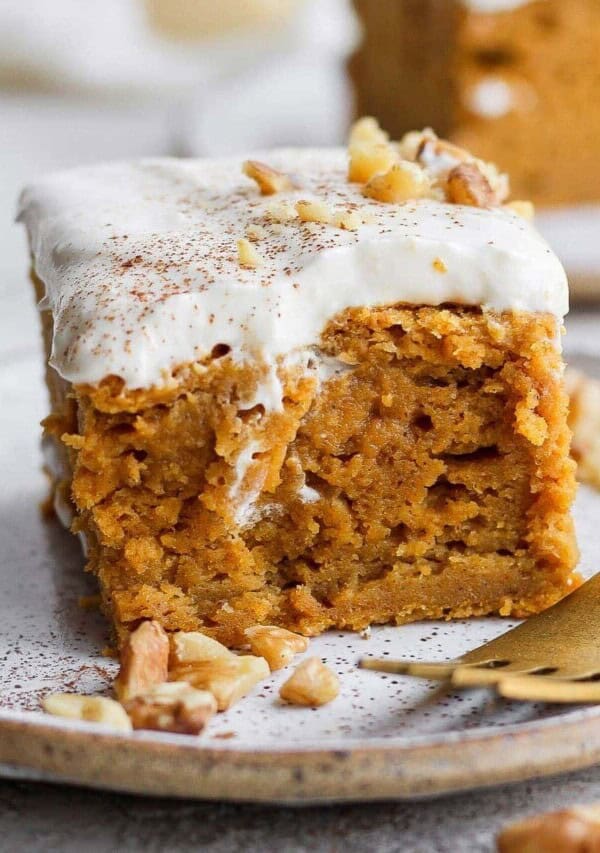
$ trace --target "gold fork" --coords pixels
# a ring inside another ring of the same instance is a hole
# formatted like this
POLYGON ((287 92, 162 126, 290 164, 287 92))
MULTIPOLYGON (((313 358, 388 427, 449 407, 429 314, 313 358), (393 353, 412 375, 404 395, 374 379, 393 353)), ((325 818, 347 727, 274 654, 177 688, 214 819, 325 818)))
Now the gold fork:
POLYGON ((600 703, 600 572, 590 580, 549 609, 529 619, 513 629, 457 659, 445 662, 421 662, 363 658, 358 665, 365 669, 448 681, 456 687, 492 686, 505 698, 533 701, 572 703, 600 703))

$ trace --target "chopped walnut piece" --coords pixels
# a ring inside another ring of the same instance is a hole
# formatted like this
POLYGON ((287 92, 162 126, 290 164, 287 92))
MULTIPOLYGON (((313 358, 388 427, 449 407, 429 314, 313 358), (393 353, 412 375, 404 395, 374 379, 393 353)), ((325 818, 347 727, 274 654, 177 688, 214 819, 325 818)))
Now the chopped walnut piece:
POLYGON ((99 723, 118 731, 131 731, 132 725, 123 707, 115 700, 99 696, 87 696, 75 694, 58 693, 47 696, 41 701, 45 712, 57 716, 72 719, 99 723))
POLYGON ((262 257, 249 240, 245 238, 240 238, 237 243, 238 253, 238 261, 240 266, 253 269, 261 265, 262 261, 262 257))
POLYGON ((494 195, 494 204, 499 205, 506 201, 510 194, 510 186, 508 176, 500 172, 494 164, 489 162, 474 158, 473 161, 487 180, 491 188, 494 195))
POLYGON ((498 853, 582 853, 600 850, 600 805, 578 806, 556 812, 534 816, 510 825, 503 830, 497 838, 498 853))
POLYGON ((197 689, 184 682, 168 682, 154 686, 126 703, 125 708, 135 729, 154 730, 185 734, 196 735, 202 731, 208 721, 217 712, 217 703, 211 692, 197 689))
POLYGON ((350 130, 349 139, 349 145, 362 144, 372 144, 387 143, 389 139, 389 135, 381 128, 376 118, 368 116, 364 116, 355 121, 350 130))
POLYGON ((435 132, 430 128, 426 128, 421 131, 411 131, 405 134, 396 145, 402 159, 415 161, 420 150, 424 142, 430 140, 437 140, 438 138, 435 132))
POLYGON ((496 198, 488 180, 475 163, 464 163, 451 169, 448 175, 446 185, 446 192, 447 200, 452 203, 478 207, 487 207, 492 205, 496 202, 496 198))
POLYGON ((263 657, 232 655, 230 659, 223 658, 179 664, 170 671, 170 679, 174 681, 183 681, 200 690, 207 690, 214 695, 219 711, 224 711, 246 694, 259 682, 268 677, 270 672, 267 662, 263 657))
POLYGON ((571 449, 571 453, 578 466, 578 480, 600 489, 600 382, 570 367, 565 374, 565 386, 570 399, 568 421, 573 434, 571 449))
POLYGON ((349 153, 348 182, 366 183, 377 174, 387 172, 398 159, 398 156, 390 144, 382 143, 368 144, 364 143, 350 145, 349 153))
POLYGON ((177 664, 211 660, 236 658, 238 657, 225 646, 212 638, 200 632, 181 632, 171 634, 171 665, 177 664))
POLYGON ((389 203, 397 203, 425 197, 430 193, 431 187, 429 179, 425 171, 415 164, 408 161, 403 161, 392 166, 386 173, 378 175, 371 179, 363 190, 364 195, 379 201, 389 203))
POLYGON ((527 221, 533 221, 535 214, 535 208, 532 202, 524 200, 515 200, 505 204, 505 207, 509 209, 527 221))
POLYGON ((425 167, 434 172, 447 171, 463 162, 472 161, 474 158, 465 150, 445 140, 426 134, 424 134, 416 152, 415 159, 425 167))
POLYGON ((334 226, 343 230, 354 231, 358 229, 363 223, 363 219, 360 213, 355 210, 343 210, 339 211, 335 211, 332 218, 332 223, 334 226))
POLYGON ((329 206, 324 202, 317 200, 300 200, 295 205, 296 211, 300 220, 304 222, 329 223, 332 218, 332 212, 329 206))
POLYGON ((252 179, 257 183, 262 195, 271 195, 280 192, 290 190, 294 188, 294 184, 289 176, 261 162, 253 160, 244 161, 243 167, 243 171, 246 176, 252 179))
POLYGON ((315 707, 323 705, 335 699, 339 693, 339 681, 337 677, 319 658, 311 657, 300 663, 288 680, 282 685, 279 692, 282 699, 292 704, 315 707))
MULTIPOLYGON (((476 180, 478 187, 481 183, 481 179, 475 170, 479 172, 489 187, 491 194, 485 205, 479 203, 478 207, 494 204, 499 204, 509 196, 508 176, 499 172, 495 165, 474 157, 466 150, 444 139, 439 139, 430 129, 418 134, 409 134, 400 145, 400 150, 406 158, 416 160, 426 171, 433 182, 438 186, 444 186, 447 191, 447 180, 452 172, 462 166, 467 167, 464 174, 470 176, 469 184, 476 180), (410 155, 414 150, 414 156, 410 155)), ((454 201, 447 192, 445 200, 454 201)), ((455 203, 474 203, 472 202, 455 201, 455 203)), ((465 192, 461 190, 461 197, 465 197, 465 192)))
POLYGON ((272 672, 288 665, 296 654, 306 651, 308 647, 308 639, 298 634, 276 626, 254 626, 245 630, 245 634, 249 641, 250 647, 253 653, 266 659, 272 672))
POLYGON ((121 652, 121 667, 115 683, 115 690, 120 701, 126 701, 156 684, 166 681, 168 676, 169 646, 168 636, 160 624, 154 621, 146 621, 141 623, 139 627, 130 634, 121 652))
POLYGON ((267 205, 266 212, 267 218, 276 223, 285 223, 297 219, 297 212, 295 207, 291 202, 285 201, 277 201, 267 205))

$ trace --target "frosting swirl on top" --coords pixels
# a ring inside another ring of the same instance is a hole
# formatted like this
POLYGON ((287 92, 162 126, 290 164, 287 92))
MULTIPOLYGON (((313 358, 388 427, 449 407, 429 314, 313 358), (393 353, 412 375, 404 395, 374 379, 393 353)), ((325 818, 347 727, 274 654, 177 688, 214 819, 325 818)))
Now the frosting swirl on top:
POLYGON ((255 183, 242 173, 240 157, 215 160, 153 159, 80 168, 49 176, 23 192, 19 215, 28 228, 35 269, 47 288, 44 304, 54 315, 53 365, 64 378, 75 383, 96 383, 111 373, 120 376, 130 388, 160 385, 172 367, 204 357, 218 344, 229 346, 235 359, 262 358, 268 363, 317 345, 328 320, 346 308, 400 303, 433 305, 456 303, 495 309, 553 313, 559 320, 568 310, 567 282, 561 264, 535 229, 515 213, 503 207, 481 208, 452 204, 428 198, 390 205, 365 196, 360 185, 348 183, 346 151, 286 149, 262 154, 267 163, 293 177, 293 186, 274 196, 261 195, 255 183), (298 201, 325 203, 343 226, 273 214, 274 207, 283 203, 293 210, 298 201), (241 265, 237 242, 242 238, 254 261, 241 265))

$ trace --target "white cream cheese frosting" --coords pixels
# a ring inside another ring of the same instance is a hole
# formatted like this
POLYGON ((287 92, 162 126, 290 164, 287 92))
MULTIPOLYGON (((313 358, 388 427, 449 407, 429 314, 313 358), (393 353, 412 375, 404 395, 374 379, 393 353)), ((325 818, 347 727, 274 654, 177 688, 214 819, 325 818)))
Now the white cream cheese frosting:
POLYGON ((258 358, 273 366, 282 358, 305 360, 330 319, 345 308, 399 303, 435 305, 457 303, 493 309, 552 313, 560 321, 568 309, 568 286, 561 263, 535 229, 512 211, 502 208, 483 209, 427 200, 388 205, 363 197, 360 185, 348 183, 346 151, 285 149, 261 155, 261 160, 293 176, 297 188, 274 196, 261 196, 255 183, 242 174, 242 159, 198 160, 157 159, 80 168, 50 176, 23 191, 19 213, 28 230, 35 269, 47 289, 44 305, 54 316, 53 367, 72 383, 97 383, 111 373, 121 377, 129 388, 159 386, 174 366, 203 358, 221 343, 239 360, 258 358), (322 199, 334 210, 359 211, 364 222, 354 232, 315 222, 273 222, 270 212, 275 203, 322 199), (236 242, 250 232, 260 237, 253 245, 262 261, 255 269, 240 267, 236 242))

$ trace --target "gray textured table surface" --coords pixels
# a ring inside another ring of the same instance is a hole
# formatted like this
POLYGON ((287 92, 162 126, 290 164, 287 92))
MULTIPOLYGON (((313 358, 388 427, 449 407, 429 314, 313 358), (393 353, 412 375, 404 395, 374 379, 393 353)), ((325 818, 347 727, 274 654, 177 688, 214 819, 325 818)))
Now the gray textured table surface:
MULTIPOLYGON (((206 850, 212 853, 308 851, 402 853, 438 851, 493 851, 493 837, 500 827, 519 816, 561 807, 570 803, 600 800, 600 768, 559 778, 418 803, 341 806, 301 809, 256 807, 136 798, 124 795, 57 787, 34 783, 0 781, 0 853, 50 851, 168 851, 206 850)), ((153 123, 123 115, 119 120, 120 135, 102 125, 94 109, 66 123, 66 131, 58 132, 56 114, 34 114, 16 99, 0 97, 0 124, 4 129, 0 148, 0 323, 0 361, 17 359, 38 346, 36 321, 32 301, 24 290, 25 250, 22 236, 12 223, 16 189, 32 175, 77 161, 99 159, 101 150, 105 156, 162 153, 162 137, 153 123)), ((600 354, 600 311, 572 314, 568 350, 589 355, 600 354)))
POLYGON ((0 783, 0 851, 95 853, 107 851, 209 851, 213 853, 243 853, 319 851, 326 853, 422 853, 452 853, 493 851, 496 831, 508 821, 530 813, 559 808, 570 803, 600 799, 600 768, 528 784, 415 803, 338 806, 299 809, 226 805, 152 799, 19 782, 0 783))

